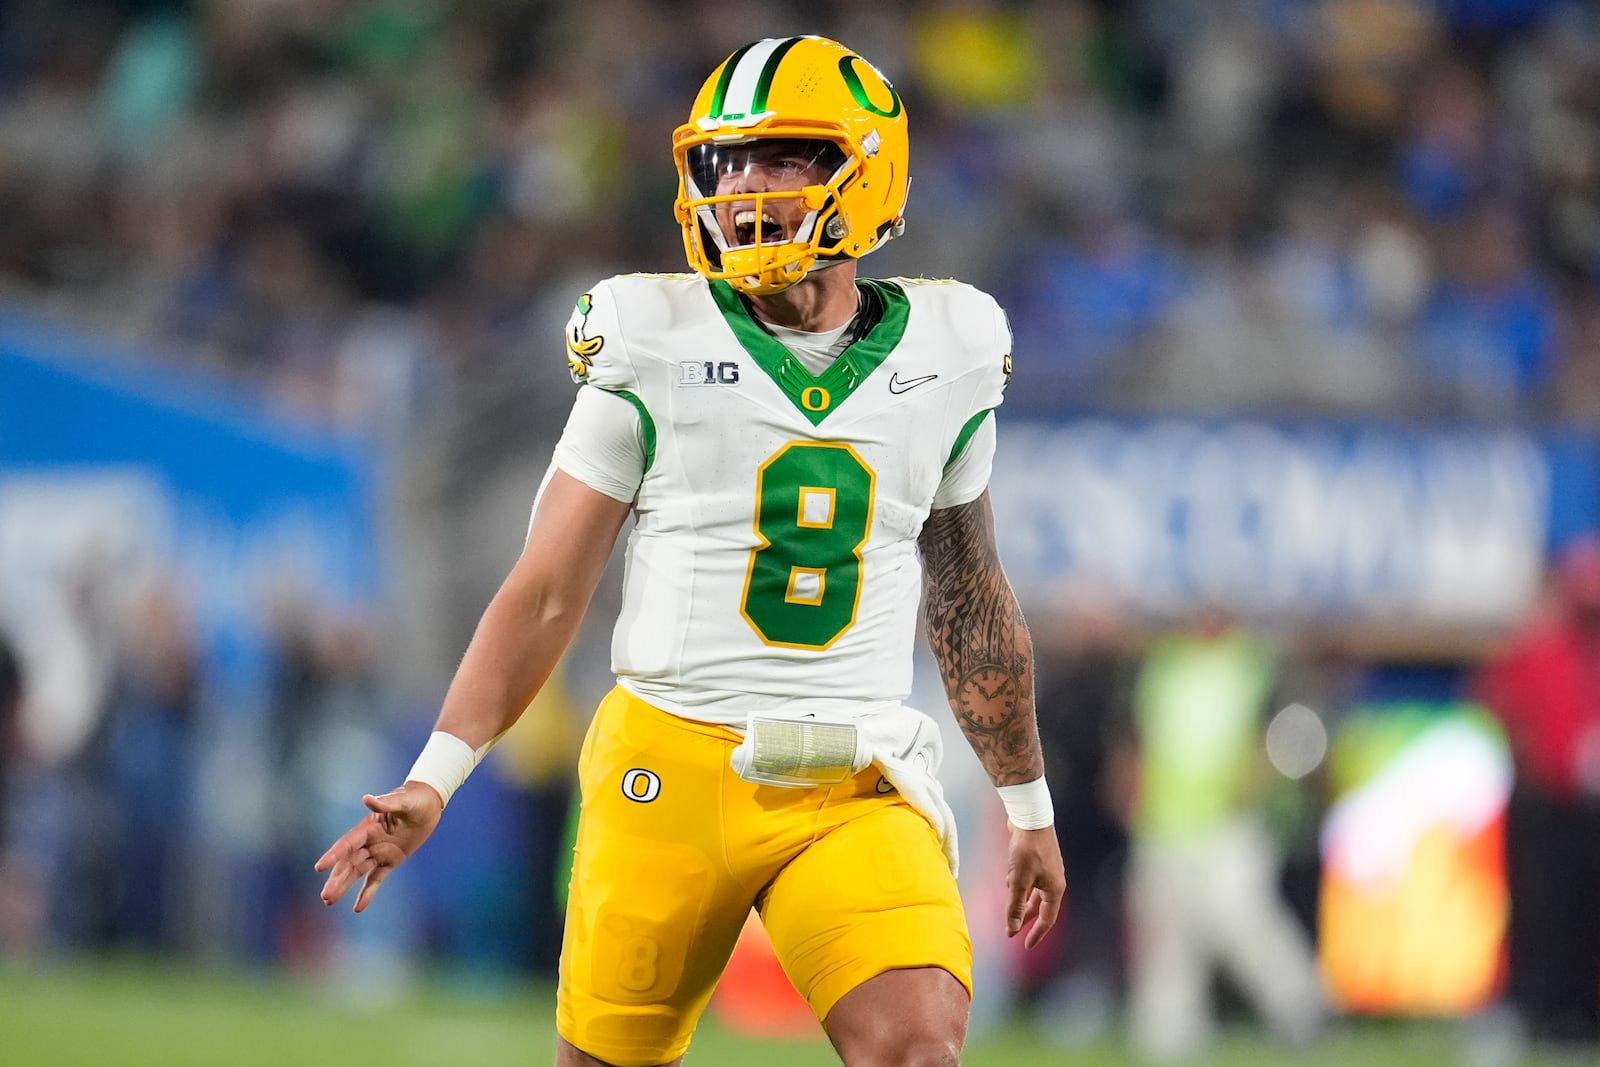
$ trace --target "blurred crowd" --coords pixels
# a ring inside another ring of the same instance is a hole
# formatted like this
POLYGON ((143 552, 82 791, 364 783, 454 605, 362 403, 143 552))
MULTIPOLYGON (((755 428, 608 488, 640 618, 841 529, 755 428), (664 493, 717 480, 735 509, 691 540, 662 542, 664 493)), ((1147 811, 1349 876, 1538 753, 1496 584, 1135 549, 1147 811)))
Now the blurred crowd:
POLYGON ((564 309, 591 280, 619 270, 682 270, 668 141, 701 79, 732 47, 759 36, 813 31, 834 35, 873 58, 900 87, 913 115, 913 182, 907 236, 878 255, 873 272, 954 275, 993 290, 1013 316, 1023 406, 1308 409, 1512 420, 1594 416, 1600 409, 1600 12, 1575 0, 1198 0, 809 4, 803 17, 779 3, 511 2, 505 0, 13 0, 0 20, 0 289, 80 313, 168 358, 217 364, 262 382, 288 402, 367 429, 393 429, 463 397, 538 395, 560 369, 553 342, 564 309))
MULTIPOLYGON (((432 712, 393 678, 443 680, 520 535, 530 493, 571 401, 559 331, 577 294, 609 273, 683 270, 669 139, 702 79, 729 51, 754 38, 818 31, 861 51, 899 86, 912 120, 909 231, 865 263, 867 274, 956 276, 990 290, 1012 316, 1017 372, 1005 411, 1257 411, 1550 427, 1600 424, 1600 8, 1572 0, 977 0, 717 4, 660 0, 8 0, 0 9, 0 299, 118 339, 147 359, 250 383, 286 411, 385 443, 404 458, 394 509, 414 554, 410 616, 429 619, 423 655, 383 662, 393 619, 318 618, 272 605, 272 650, 250 726, 221 713, 179 593, 156 586, 109 611, 90 582, 73 595, 83 727, 58 754, 25 753, 16 723, 27 662, 0 636, 0 945, 194 947, 198 941, 292 962, 325 962, 338 945, 448 946, 468 957, 499 936, 468 915, 519 901, 527 926, 509 963, 548 971, 574 730, 604 681, 603 655, 583 646, 538 727, 561 743, 527 746, 508 794, 475 782, 485 805, 514 796, 512 824, 544 865, 496 870, 456 894, 449 916, 385 890, 392 927, 334 933, 305 896, 310 863, 361 793, 398 769, 432 712), (225 873, 196 859, 217 849, 240 866, 225 873)), ((1191 1049, 1212 1027, 1199 975, 1233 966, 1242 997, 1289 1040, 1306 1040, 1324 1023, 1313 959, 1316 775, 1258 776, 1265 716, 1286 705, 1332 714, 1358 698, 1346 663, 1303 672, 1210 616, 1161 643, 1134 642, 1118 622, 1041 635, 1041 706, 1075 899, 1067 930, 1017 984, 1066 1041, 1096 1035, 1126 996, 1153 1055, 1191 1049), (1251 894, 1261 906, 1185 916, 1159 890, 1210 876, 1175 838, 1234 850, 1218 900, 1251 894), (1175 964, 1127 959, 1124 909, 1137 907, 1175 964), (1245 919, 1223 946, 1198 944, 1191 925, 1221 926, 1219 915, 1245 919), (1214 693, 1199 729, 1183 692, 1214 693)), ((1570 692, 1556 760, 1599 760, 1600 711, 1570 692)), ((1600 1036, 1592 997, 1563 1016, 1561 1035, 1600 1036)), ((1576 789, 1588 828, 1600 772, 1576 789)), ((1588 671, 1587 643, 1561 669, 1588 671)))

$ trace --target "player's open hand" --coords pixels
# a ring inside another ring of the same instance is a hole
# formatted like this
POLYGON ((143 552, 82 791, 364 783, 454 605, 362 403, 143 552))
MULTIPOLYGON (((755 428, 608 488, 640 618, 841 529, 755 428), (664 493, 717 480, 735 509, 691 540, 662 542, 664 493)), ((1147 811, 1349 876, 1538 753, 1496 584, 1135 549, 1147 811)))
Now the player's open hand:
POLYGON ((335 842, 315 864, 315 871, 329 873, 320 895, 325 904, 331 905, 339 901, 356 882, 365 879, 353 907, 358 913, 367 907, 383 881, 395 868, 420 847, 438 824, 442 811, 441 796, 430 787, 418 782, 409 782, 396 790, 380 796, 366 795, 362 799, 370 813, 335 842))
POLYGON ((1063 864, 1054 826, 1036 830, 1010 829, 1007 884, 1008 894, 1006 917, 1007 937, 1013 937, 1026 929, 1024 948, 1033 949, 1056 923, 1063 903, 1066 885, 1063 864))

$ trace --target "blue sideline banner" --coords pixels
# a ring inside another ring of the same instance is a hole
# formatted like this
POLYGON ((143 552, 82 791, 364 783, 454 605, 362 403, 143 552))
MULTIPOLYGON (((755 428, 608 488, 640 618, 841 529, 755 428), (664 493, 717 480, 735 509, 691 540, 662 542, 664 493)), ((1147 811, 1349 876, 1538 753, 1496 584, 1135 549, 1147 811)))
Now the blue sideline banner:
POLYGON ((1411 428, 1346 422, 1280 422, 1250 418, 1221 420, 1085 417, 1050 423, 1002 419, 993 488, 1003 559, 1025 602, 1037 607, 1110 605, 1148 617, 1172 618, 1206 602, 1226 604, 1259 618, 1473 627, 1501 625, 1514 618, 1536 592, 1550 547, 1572 533, 1596 526, 1596 444, 1591 438, 1544 438, 1520 429, 1411 428))
POLYGON ((365 602, 381 585, 380 543, 374 515, 378 457, 361 443, 263 411, 259 397, 235 385, 106 351, 102 344, 19 312, 0 311, 0 610, 25 625, 75 581, 154 578, 175 583, 187 595, 203 633, 224 645, 260 627, 275 597, 326 607, 365 602))

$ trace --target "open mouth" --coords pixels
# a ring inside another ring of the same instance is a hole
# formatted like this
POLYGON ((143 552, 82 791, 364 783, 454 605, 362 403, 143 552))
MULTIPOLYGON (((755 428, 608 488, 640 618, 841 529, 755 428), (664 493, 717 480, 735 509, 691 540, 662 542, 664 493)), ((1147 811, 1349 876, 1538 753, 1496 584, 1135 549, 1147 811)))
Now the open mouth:
POLYGON ((745 209, 735 212, 733 219, 735 240, 739 246, 754 245, 758 240, 762 243, 780 243, 784 238, 784 228, 768 213, 745 209))

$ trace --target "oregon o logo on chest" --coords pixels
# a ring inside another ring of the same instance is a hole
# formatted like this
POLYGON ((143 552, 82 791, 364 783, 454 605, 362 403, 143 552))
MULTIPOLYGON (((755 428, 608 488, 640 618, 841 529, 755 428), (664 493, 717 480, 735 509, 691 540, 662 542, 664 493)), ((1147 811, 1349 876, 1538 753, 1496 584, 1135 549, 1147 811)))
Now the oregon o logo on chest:
POLYGON ((831 404, 831 395, 825 388, 818 386, 809 386, 802 390, 800 397, 801 405, 808 411, 819 411, 826 410, 831 404))
POLYGON ((622 778, 622 791, 627 798, 635 802, 646 803, 653 801, 659 794, 661 787, 661 780, 654 772, 641 768, 634 768, 626 771, 622 778))

